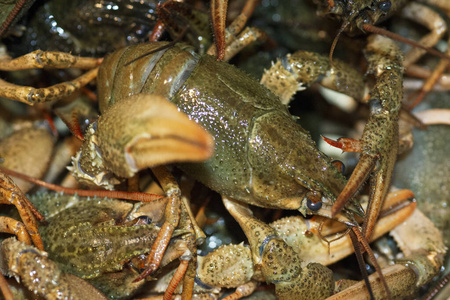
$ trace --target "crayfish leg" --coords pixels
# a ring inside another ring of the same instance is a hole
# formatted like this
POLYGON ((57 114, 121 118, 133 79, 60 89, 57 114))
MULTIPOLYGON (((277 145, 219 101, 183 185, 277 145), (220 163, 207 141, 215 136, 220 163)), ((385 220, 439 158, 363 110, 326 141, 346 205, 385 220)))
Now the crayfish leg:
POLYGON ((30 237, 34 244, 38 249, 42 250, 44 249, 42 239, 38 231, 37 219, 44 222, 44 217, 38 213, 32 204, 20 190, 11 178, 7 175, 3 173, 0 173, 0 204, 10 204, 14 205, 17 209, 30 237))
POLYGON ((11 59, 9 56, 0 58, 0 70, 7 71, 25 70, 27 69, 42 68, 46 67, 62 69, 71 68, 88 69, 92 69, 96 67, 100 64, 101 60, 96 58, 79 57, 68 54, 68 53, 37 50, 36 51, 29 53, 17 58, 11 59))
MULTIPOLYGON (((437 83, 444 73, 450 64, 450 60, 442 59, 441 60, 437 66, 434 70, 429 76, 422 86, 422 88, 418 91, 419 93, 415 99, 408 105, 408 109, 411 110, 418 105, 433 88, 437 83)), ((450 38, 447 43, 447 49, 446 54, 450 56, 450 38)))
POLYGON ((157 236, 147 259, 146 268, 142 274, 134 281, 136 282, 142 280, 153 272, 159 267, 160 263, 174 231, 180 221, 181 191, 175 179, 164 166, 152 168, 152 171, 157 178, 169 200, 168 201, 165 211, 165 220, 157 236))
POLYGON ((180 257, 181 263, 172 279, 163 299, 172 299, 172 295, 180 281, 184 278, 183 290, 183 294, 192 293, 195 275, 191 274, 192 268, 195 270, 196 266, 196 241, 202 236, 198 237, 198 227, 193 220, 193 216, 190 210, 188 201, 182 196, 180 187, 175 179, 165 166, 153 167, 152 171, 158 180, 168 199, 167 205, 164 214, 165 220, 155 240, 146 261, 146 269, 134 282, 140 281, 155 271, 161 265, 165 264, 175 256, 180 257), (184 238, 186 245, 177 247, 177 251, 173 252, 168 257, 163 259, 175 229, 178 226, 189 232, 184 238))
POLYGON ((223 60, 225 55, 226 41, 225 37, 226 21, 227 8, 228 4, 228 0, 211 0, 211 15, 213 27, 215 41, 217 52, 216 57, 218 61, 223 60))
POLYGON ((236 291, 230 295, 222 299, 225 300, 233 300, 242 299, 240 298, 246 297, 250 295, 255 291, 258 286, 258 283, 255 281, 251 281, 247 283, 236 288, 236 291))
POLYGON ((31 241, 30 236, 27 231, 26 228, 23 223, 14 219, 7 217, 0 217, 0 232, 2 232, 16 235, 18 239, 19 240, 29 245, 31 245, 31 241))
POLYGON ((90 71, 71 81, 61 83, 45 88, 36 88, 24 86, 20 86, 1 80, 0 81, 0 95, 7 98, 31 105, 38 103, 53 101, 70 95, 77 91, 94 79, 97 75, 99 65, 103 59, 78 57, 65 53, 38 50, 12 60, 9 56, 0 58, 0 70, 7 71, 23 70, 48 67, 62 69, 70 68, 91 69, 90 71))
POLYGON ((180 257, 181 262, 172 278, 166 291, 163 298, 164 300, 168 300, 172 299, 173 294, 180 281, 182 280, 188 268, 188 266, 192 256, 189 250, 185 250, 187 251, 180 257))
POLYGON ((243 30, 248 19, 255 9, 257 2, 256 0, 251 0, 247 1, 239 16, 232 22, 228 28, 225 27, 228 0, 213 0, 211 3, 211 11, 213 24, 213 28, 215 40, 215 46, 210 47, 207 52, 210 55, 216 55, 217 61, 228 61, 241 50, 246 46, 257 40, 263 40, 267 37, 262 31, 256 28, 247 28, 243 30))
POLYGON ((4 276, 0 273, 0 289, 2 293, 5 300, 13 300, 14 298, 14 297, 10 288, 4 276))
POLYGON ((20 86, 6 82, 7 81, 0 80, 0 96, 27 104, 32 106, 36 103, 48 102, 60 99, 71 95, 75 92, 80 89, 91 81, 97 76, 98 68, 96 68, 87 72, 74 80, 61 83, 45 88, 36 88, 25 86, 20 86))

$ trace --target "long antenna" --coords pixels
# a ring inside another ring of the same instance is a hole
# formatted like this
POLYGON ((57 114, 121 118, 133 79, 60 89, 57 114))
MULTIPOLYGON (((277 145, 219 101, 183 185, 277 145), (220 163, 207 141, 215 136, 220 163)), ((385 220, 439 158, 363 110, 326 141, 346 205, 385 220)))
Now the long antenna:
POLYGON ((382 35, 387 37, 401 42, 424 50, 433 55, 440 57, 444 59, 450 60, 450 56, 433 48, 427 47, 424 46, 419 43, 404 37, 400 35, 367 23, 363 25, 363 29, 366 31, 373 33, 382 35))
POLYGON ((0 171, 8 175, 16 177, 33 183, 55 191, 64 193, 72 195, 76 194, 83 197, 91 197, 95 196, 100 197, 116 198, 126 200, 140 201, 145 202, 149 202, 153 201, 157 199, 163 198, 163 196, 153 194, 137 192, 112 191, 102 190, 83 190, 64 187, 46 182, 26 175, 15 171, 0 167, 0 171))
POLYGON ((350 23, 349 21, 346 21, 340 28, 337 34, 332 43, 329 55, 329 60, 331 65, 333 65, 333 59, 332 61, 333 54, 337 44, 339 38, 346 28, 350 23))

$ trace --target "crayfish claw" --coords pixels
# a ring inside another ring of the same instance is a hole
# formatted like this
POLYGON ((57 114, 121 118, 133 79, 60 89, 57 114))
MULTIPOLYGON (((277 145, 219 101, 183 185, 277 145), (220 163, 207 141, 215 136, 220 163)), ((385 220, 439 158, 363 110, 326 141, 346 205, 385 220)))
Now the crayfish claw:
POLYGON ((105 161, 111 161, 107 167, 119 176, 127 178, 132 176, 139 170, 157 165, 180 161, 202 161, 211 157, 214 149, 214 141, 210 134, 196 123, 192 121, 184 114, 178 111, 177 107, 165 98, 157 95, 139 94, 126 98, 115 104, 98 119, 98 139, 105 161))
POLYGON ((350 138, 339 138, 339 139, 335 141, 324 136, 321 136, 322 139, 330 145, 337 148, 341 149, 344 152, 361 152, 361 145, 359 140, 350 138))
POLYGON ((344 189, 338 197, 332 208, 332 217, 336 216, 342 209, 349 199, 351 199, 359 189, 372 171, 376 163, 377 159, 369 155, 363 154, 360 159, 347 184, 344 189))

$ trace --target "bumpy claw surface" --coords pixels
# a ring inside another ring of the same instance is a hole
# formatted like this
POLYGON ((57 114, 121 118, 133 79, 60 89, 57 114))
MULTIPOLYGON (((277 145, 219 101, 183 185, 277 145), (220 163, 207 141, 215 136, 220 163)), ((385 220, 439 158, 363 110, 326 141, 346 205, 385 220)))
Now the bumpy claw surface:
POLYGON ((251 249, 240 243, 239 245, 230 245, 222 246, 205 256, 198 256, 197 278, 203 283, 211 287, 220 287, 233 288, 244 284, 250 281, 254 274, 254 267, 251 258, 251 249))
POLYGON ((329 58, 316 53, 304 51, 298 51, 292 54, 289 54, 285 57, 272 64, 271 68, 265 71, 261 79, 261 83, 268 88, 275 94, 279 96, 282 104, 288 104, 296 92, 304 90, 316 81, 325 87, 352 97, 357 100, 363 99, 365 89, 363 77, 354 68, 338 59, 334 59, 331 65, 329 58))
POLYGON ((368 37, 369 41, 366 51, 366 56, 369 63, 368 72, 374 74, 376 78, 376 84, 370 93, 371 97, 369 103, 371 112, 370 117, 366 125, 360 142, 361 158, 344 189, 337 199, 333 207, 333 214, 336 215, 347 201, 355 194, 373 170, 377 163, 375 174, 371 180, 371 188, 367 219, 363 228, 365 236, 369 238, 379 214, 383 201, 387 195, 398 151, 399 137, 398 120, 402 97, 402 80, 403 76, 402 55, 400 50, 391 39, 376 35, 368 37))
POLYGON ((62 273, 56 264, 47 258, 47 253, 39 250, 32 246, 27 245, 13 238, 10 238, 3 241, 0 247, 0 251, 2 259, 0 262, 0 268, 4 274, 11 276, 15 276, 18 281, 19 277, 26 287, 33 292, 42 296, 46 299, 92 299, 101 300, 106 299, 99 291, 86 282, 72 275, 62 273))
POLYGON ((154 224, 145 224, 135 225, 126 223, 132 221, 130 214, 136 213, 133 203, 108 198, 96 199, 51 193, 36 196, 33 200, 46 215, 49 225, 39 227, 44 243, 53 260, 60 265, 62 271, 74 274, 83 278, 95 278, 106 272, 122 271, 125 262, 139 255, 148 253, 160 228, 154 224))
POLYGON ((97 136, 94 135, 95 129, 91 127, 85 138, 90 143, 84 143, 81 149, 73 160, 72 170, 75 176, 86 182, 90 182, 110 188, 120 182, 113 174, 117 175, 123 178, 129 178, 142 169, 158 165, 182 161, 202 161, 207 159, 212 155, 214 147, 214 141, 210 134, 182 113, 178 111, 176 107, 166 99, 157 95, 139 94, 121 100, 108 109, 98 120, 97 136))
MULTIPOLYGON (((243 287, 249 282, 252 287, 255 281, 264 281, 275 284, 278 298, 297 298, 302 297, 312 299, 326 297, 331 295, 334 285, 331 273, 324 265, 329 265, 354 252, 349 235, 342 236, 342 232, 346 230, 347 226, 332 220, 317 216, 307 220, 298 216, 284 218, 267 225, 254 218, 250 210, 237 202, 224 198, 224 202, 229 211, 238 221, 249 239, 250 247, 241 244, 222 246, 205 256, 198 257, 198 262, 196 282, 205 289, 243 287), (325 242, 324 238, 332 240, 337 236, 341 237, 329 245, 325 242)), ((408 190, 401 190, 390 194, 384 206, 383 216, 377 224, 372 239, 377 238, 386 233, 409 217, 413 212, 417 203, 410 201, 414 194, 408 190)), ((233 295, 238 296, 239 292, 233 295)))
POLYGON ((262 274, 267 282, 275 284, 277 298, 282 299, 321 299, 325 298, 331 294, 334 288, 334 281, 331 270, 320 264, 316 263, 312 263, 306 264, 296 252, 284 240, 279 237, 274 229, 253 217, 252 213, 248 208, 241 204, 223 197, 224 204, 229 211, 238 222, 249 240, 254 265, 261 269, 262 274))
MULTIPOLYGON (((267 226, 253 217, 250 210, 237 202, 224 198, 224 203, 234 217, 238 220, 249 239, 250 247, 241 244, 222 246, 205 256, 198 258, 197 283, 206 288, 237 287, 253 281, 264 281, 275 284, 277 297, 290 299, 302 297, 312 299, 331 296, 334 285, 331 273, 324 265, 336 262, 352 252, 353 248, 349 236, 344 236, 328 245, 318 234, 319 230, 330 239, 341 230, 345 230, 347 226, 336 226, 335 221, 330 224, 321 217, 308 220, 298 217, 292 217, 281 219, 267 226)), ((375 239, 403 223, 415 212, 416 202, 409 201, 413 195, 409 190, 401 190, 390 194, 384 205, 383 216, 377 224, 372 238, 375 239)), ((383 270, 391 287, 391 293, 397 297, 408 295, 416 284, 416 276, 412 268, 397 265, 383 270)), ((426 221, 418 218, 417 224, 425 224, 421 228, 409 225, 401 225, 407 232, 418 231, 425 240, 414 242, 413 249, 417 246, 431 254, 438 253, 437 257, 441 258, 444 250, 440 236, 426 221)), ((427 272, 427 280, 436 273, 442 261, 437 261, 434 265, 434 259, 427 260, 427 256, 422 255, 420 259, 413 258, 406 250, 404 255, 409 255, 420 272, 427 272), (429 265, 438 266, 429 272, 429 265)), ((386 298, 385 290, 376 274, 372 278, 374 293, 379 299, 386 298)), ((359 296, 367 292, 363 282, 354 288, 359 296)), ((342 290, 342 284, 335 287, 337 291, 342 290)), ((403 239, 408 240, 408 234, 403 239)), ((418 284, 424 284, 422 279, 418 284)))

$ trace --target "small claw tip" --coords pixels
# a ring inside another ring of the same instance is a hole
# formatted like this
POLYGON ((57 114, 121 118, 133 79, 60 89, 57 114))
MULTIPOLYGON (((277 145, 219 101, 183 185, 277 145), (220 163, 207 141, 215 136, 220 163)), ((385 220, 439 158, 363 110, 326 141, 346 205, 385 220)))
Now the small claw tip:
POLYGON ((324 136, 321 136, 321 137, 325 142, 334 147, 342 149, 342 144, 339 142, 328 138, 324 136))

